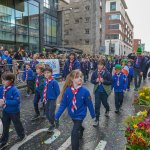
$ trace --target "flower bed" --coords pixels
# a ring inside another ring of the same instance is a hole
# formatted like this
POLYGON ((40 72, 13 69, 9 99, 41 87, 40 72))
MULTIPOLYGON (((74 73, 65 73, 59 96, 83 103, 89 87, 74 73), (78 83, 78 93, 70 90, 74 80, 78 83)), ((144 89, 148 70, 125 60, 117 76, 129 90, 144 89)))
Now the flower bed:
POLYGON ((137 115, 135 116, 130 116, 126 118, 125 123, 126 128, 125 132, 125 136, 127 139, 126 149, 129 150, 149 150, 150 146, 150 112, 148 113, 145 109, 145 111, 137 113, 137 115))
POLYGON ((147 112, 150 108, 150 87, 145 87, 141 88, 138 92, 138 93, 135 94, 134 97, 134 102, 135 112, 138 113, 136 112, 147 110, 147 112))

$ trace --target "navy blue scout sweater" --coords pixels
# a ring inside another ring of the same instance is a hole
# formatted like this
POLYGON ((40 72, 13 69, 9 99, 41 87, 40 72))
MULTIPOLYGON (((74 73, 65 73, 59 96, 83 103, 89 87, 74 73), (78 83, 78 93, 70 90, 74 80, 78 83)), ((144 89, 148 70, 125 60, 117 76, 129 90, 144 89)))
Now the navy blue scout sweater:
POLYGON ((117 85, 118 78, 117 74, 114 74, 112 78, 112 88, 114 88, 114 92, 122 92, 127 89, 127 78, 122 72, 119 78, 119 85, 117 85))
MULTIPOLYGON (((69 73, 70 73, 69 68, 70 64, 70 60, 68 59, 65 63, 63 71, 62 77, 66 78, 69 73)), ((72 70, 80 69, 80 62, 76 59, 75 59, 72 65, 72 70)))
MULTIPOLYGON (((20 108, 21 96, 19 91, 16 86, 13 85, 6 93, 6 107, 4 109, 5 112, 10 113, 15 113, 20 112, 20 108)), ((3 99, 3 94, 4 86, 0 86, 0 99, 3 99)))
POLYGON ((127 76, 133 77, 134 75, 134 70, 132 66, 130 66, 129 69, 129 75, 127 76))
POLYGON ((94 118, 95 117, 95 113, 93 105, 89 91, 84 87, 81 87, 76 95, 76 101, 77 111, 76 109, 73 113, 71 109, 73 104, 72 102, 73 96, 74 96, 72 92, 71 87, 67 87, 65 91, 59 108, 55 116, 55 119, 58 120, 66 108, 68 109, 68 113, 70 117, 74 120, 82 120, 86 117, 87 111, 87 106, 89 110, 92 118, 94 118))
POLYGON ((42 96, 44 87, 45 85, 45 79, 44 75, 40 75, 39 77, 37 74, 38 80, 38 87, 36 87, 36 92, 39 92, 40 94, 40 96, 42 96))
POLYGON ((32 72, 36 72, 36 65, 40 63, 36 60, 37 61, 31 61, 30 63, 31 69, 34 71, 32 72))
MULTIPOLYGON (((60 93, 60 89, 57 81, 53 79, 54 80, 51 80, 48 84, 47 92, 46 97, 47 100, 56 100, 60 93)), ((45 79, 44 88, 46 85, 46 81, 45 79)))
MULTIPOLYGON (((28 71, 28 76, 27 81, 35 80, 34 79, 34 74, 32 69, 30 68, 28 71)), ((26 74, 27 70, 25 70, 22 77, 23 81, 26 80, 26 74)))
POLYGON ((102 74, 101 72, 101 76, 104 80, 105 81, 101 84, 99 85, 97 84, 100 84, 96 81, 98 77, 98 68, 97 70, 93 72, 91 79, 91 83, 95 84, 93 85, 98 85, 98 87, 97 88, 96 90, 95 88, 95 93, 97 89, 100 93, 101 92, 106 92, 104 89, 103 85, 111 85, 112 83, 111 77, 112 78, 110 73, 106 68, 102 74))

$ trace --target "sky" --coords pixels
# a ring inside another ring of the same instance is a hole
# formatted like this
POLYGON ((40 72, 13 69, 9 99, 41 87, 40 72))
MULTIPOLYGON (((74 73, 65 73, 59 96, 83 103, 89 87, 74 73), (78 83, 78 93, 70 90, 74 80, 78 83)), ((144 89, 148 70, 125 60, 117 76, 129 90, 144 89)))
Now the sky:
POLYGON ((127 11, 132 23, 133 23, 134 27, 134 38, 137 39, 141 39, 143 44, 144 42, 145 44, 145 48, 146 46, 145 50, 148 51, 150 51, 150 0, 125 0, 128 7, 128 10, 127 11))

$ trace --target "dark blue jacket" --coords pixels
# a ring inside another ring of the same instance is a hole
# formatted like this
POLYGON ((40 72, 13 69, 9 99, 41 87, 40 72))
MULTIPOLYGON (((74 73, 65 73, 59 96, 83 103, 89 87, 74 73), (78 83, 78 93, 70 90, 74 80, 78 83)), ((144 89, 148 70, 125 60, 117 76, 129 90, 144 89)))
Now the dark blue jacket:
POLYGON ((134 70, 132 66, 130 66, 129 69, 129 75, 127 76, 133 77, 134 75, 134 70))
POLYGON ((8 60, 8 56, 4 54, 3 54, 1 58, 3 59, 1 60, 6 60, 7 61, 8 60))
POLYGON ((145 65, 144 63, 144 59, 141 55, 139 58, 139 61, 137 65, 136 63, 137 57, 134 58, 134 68, 140 70, 142 72, 144 72, 145 68, 146 63, 145 65))
POLYGON ((93 105, 89 91, 86 88, 82 87, 81 87, 76 95, 76 101, 77 99, 76 103, 77 109, 76 111, 75 109, 73 113, 71 109, 72 107, 72 100, 74 95, 73 94, 71 90, 71 87, 67 87, 65 91, 59 108, 55 116, 55 119, 58 120, 66 108, 68 109, 68 113, 70 117, 74 120, 84 120, 85 116, 86 118, 87 110, 87 106, 89 110, 92 118, 96 117, 95 116, 95 113, 93 105))
MULTIPOLYGON (((32 69, 30 68, 28 71, 28 76, 27 81, 35 80, 34 79, 34 74, 32 69)), ((27 70, 25 70, 22 77, 23 81, 27 80, 26 79, 26 74, 27 70)))
MULTIPOLYGON (((63 71, 62 77, 66 78, 69 73, 70 73, 69 68, 70 64, 70 60, 68 59, 65 63, 63 71)), ((75 59, 72 66, 72 70, 80 69, 80 62, 76 59, 75 59)))
POLYGON ((90 69, 90 62, 88 61, 84 62, 81 62, 81 70, 84 74, 85 73, 88 71, 89 73, 90 69))
MULTIPOLYGON (((12 88, 7 91, 6 94, 6 106, 4 107, 4 111, 10 113, 15 113, 20 112, 20 108, 21 96, 19 91, 16 86, 12 86, 12 88)), ((0 99, 3 99, 3 94, 4 86, 0 86, 0 99)))
POLYGON ((32 72, 36 72, 36 65, 40 63, 36 60, 37 61, 31 61, 30 63, 31 69, 34 71, 32 72))
MULTIPOLYGON (((111 77, 112 78, 110 73, 106 68, 105 70, 101 75, 101 76, 104 80, 103 84, 106 85, 111 85, 112 83, 111 77)), ((91 83, 95 84, 95 85, 99 83, 97 82, 96 81, 98 77, 98 68, 97 70, 93 72, 91 79, 91 83)))
MULTIPOLYGON (((48 83, 48 87, 46 97, 47 100, 56 100, 60 93, 60 89, 57 81, 53 79, 53 80, 48 83)), ((46 81, 45 79, 44 88, 46 85, 46 81)))
POLYGON ((12 64, 13 58, 12 57, 8 57, 7 62, 8 64, 12 64))
POLYGON ((44 75, 43 75, 38 76, 37 74, 36 78, 38 78, 38 83, 39 81, 38 87, 36 87, 36 92, 39 92, 42 97, 44 87, 45 85, 45 79, 44 75))
POLYGON ((127 89, 127 78, 122 72, 119 78, 119 85, 118 87, 117 82, 118 78, 116 74, 113 75, 112 80, 112 88, 114 88, 114 92, 122 92, 127 89))

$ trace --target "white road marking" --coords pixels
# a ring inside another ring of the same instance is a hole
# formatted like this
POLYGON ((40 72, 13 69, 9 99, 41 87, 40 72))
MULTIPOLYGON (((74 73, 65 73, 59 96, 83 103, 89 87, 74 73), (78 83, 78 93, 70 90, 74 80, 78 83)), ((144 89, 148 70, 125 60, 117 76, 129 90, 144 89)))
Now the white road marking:
POLYGON ((104 150, 107 143, 108 142, 104 141, 101 140, 97 146, 95 150, 104 150))
POLYGON ((53 142, 60 136, 61 132, 57 129, 55 129, 53 135, 43 143, 47 144, 51 144, 53 142))
POLYGON ((65 142, 65 143, 58 148, 58 150, 66 150, 71 144, 71 137, 69 137, 65 142))
POLYGON ((11 150, 18 150, 19 147, 31 139, 37 135, 42 132, 47 132, 48 128, 43 128, 45 129, 40 129, 27 136, 27 138, 23 141, 19 143, 16 144, 9 149, 11 150))
POLYGON ((106 141, 100 141, 95 150, 104 150, 107 143, 106 141))

